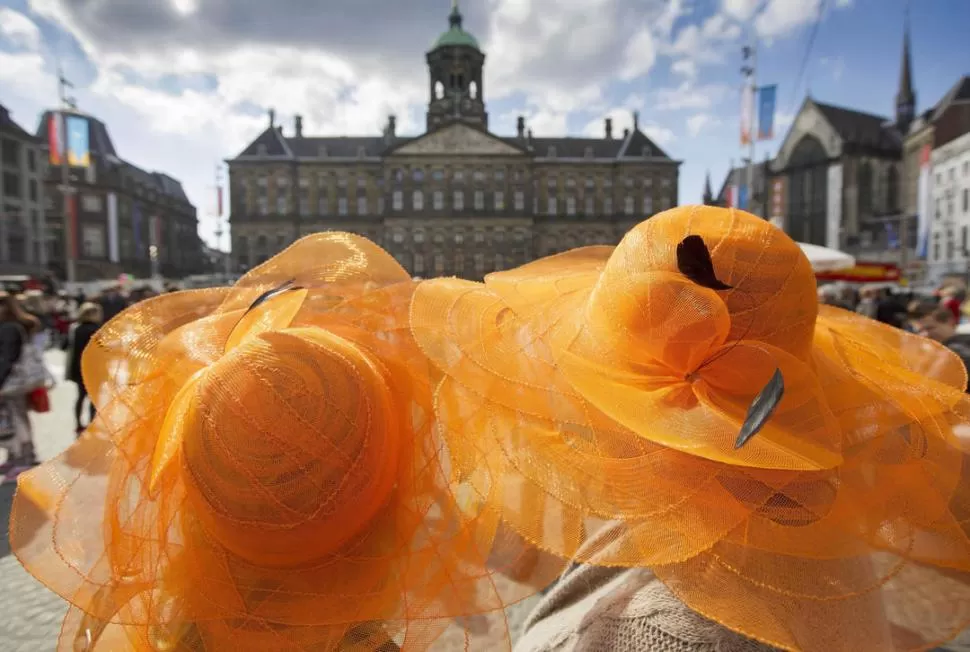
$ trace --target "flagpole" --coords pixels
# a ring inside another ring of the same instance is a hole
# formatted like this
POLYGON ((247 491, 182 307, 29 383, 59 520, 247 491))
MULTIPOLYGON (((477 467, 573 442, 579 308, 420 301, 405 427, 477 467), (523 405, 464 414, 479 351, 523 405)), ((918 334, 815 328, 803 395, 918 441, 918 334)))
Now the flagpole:
POLYGON ((74 86, 64 76, 63 71, 58 69, 58 86, 60 103, 62 108, 59 112, 52 112, 51 119, 57 121, 60 128, 59 141, 54 145, 60 149, 61 166, 61 184, 60 189, 63 200, 63 224, 65 255, 65 268, 66 281, 71 284, 76 283, 76 265, 74 250, 77 240, 77 235, 74 231, 76 220, 72 219, 72 211, 76 210, 76 203, 71 204, 76 191, 71 183, 68 159, 67 129, 65 111, 69 109, 76 110, 76 104, 73 98, 68 97, 66 90, 74 86))
POLYGON ((757 54, 755 45, 742 47, 742 55, 744 63, 741 70, 746 79, 747 84, 750 90, 749 100, 751 104, 750 108, 748 130, 749 136, 748 143, 747 180, 747 210, 754 212, 754 163, 756 134, 754 125, 755 121, 755 113, 757 104, 756 97, 757 90, 756 83, 757 54))

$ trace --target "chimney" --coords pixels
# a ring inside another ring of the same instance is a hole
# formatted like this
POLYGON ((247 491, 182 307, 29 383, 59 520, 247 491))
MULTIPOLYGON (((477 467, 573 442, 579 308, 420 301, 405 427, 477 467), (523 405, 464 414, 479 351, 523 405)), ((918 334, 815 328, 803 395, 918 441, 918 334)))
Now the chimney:
POLYGON ((295 138, 303 138, 303 120, 301 115, 295 115, 295 138))
POLYGON ((388 118, 387 131, 388 129, 388 136, 392 138, 396 137, 396 116, 392 114, 388 118))
POLYGON ((524 117, 520 115, 517 119, 517 135, 519 139, 523 138, 525 129, 525 121, 524 117))
POLYGON ((270 128, 274 128, 275 126, 275 110, 271 108, 268 112, 269 120, 269 124, 270 128))
POLYGON ((630 132, 630 129, 628 128, 624 128, 623 135, 624 139, 625 139, 629 136, 630 132))
POLYGON ((605 118, 605 138, 608 140, 612 140, 612 118, 605 118))
POLYGON ((635 131, 639 130, 639 115, 638 111, 633 111, 632 118, 633 116, 633 130, 635 131))
POLYGON ((531 148, 532 146, 533 136, 533 132, 530 127, 527 131, 527 142, 529 147, 531 148))

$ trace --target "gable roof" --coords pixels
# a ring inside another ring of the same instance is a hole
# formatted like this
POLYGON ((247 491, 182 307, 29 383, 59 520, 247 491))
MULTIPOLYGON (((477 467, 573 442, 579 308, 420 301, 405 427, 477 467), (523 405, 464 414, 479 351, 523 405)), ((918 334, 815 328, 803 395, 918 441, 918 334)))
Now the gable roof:
POLYGON ((964 75, 947 92, 936 106, 931 109, 932 113, 930 120, 933 121, 939 119, 949 106, 955 103, 970 102, 970 76, 964 75))
POLYGON ((813 102, 845 144, 867 148, 888 153, 897 153, 901 151, 902 142, 900 134, 893 122, 885 117, 851 109, 823 103, 813 102))
POLYGON ((677 163, 640 129, 633 129, 623 138, 555 137, 499 136, 478 125, 452 121, 431 130, 414 136, 392 136, 388 135, 300 137, 284 135, 280 126, 268 127, 237 156, 227 161, 250 160, 280 158, 377 159, 390 154, 403 147, 458 124, 538 158, 546 158, 553 147, 557 159, 633 160, 646 158, 652 161, 666 161, 677 163), (260 146, 266 147, 262 155, 260 146))
POLYGON ((9 134, 20 140, 25 140, 33 142, 38 142, 41 140, 25 130, 15 121, 11 117, 8 109, 0 103, 0 132, 9 134))
POLYGON ((483 145, 492 146, 499 145, 502 149, 511 148, 512 152, 502 152, 498 151, 494 153, 510 153, 514 152, 526 155, 530 153, 524 140, 516 138, 505 138, 495 135, 479 125, 460 121, 452 120, 420 135, 410 138, 398 139, 387 147, 383 153, 385 155, 391 154, 422 141, 432 141, 441 137, 448 132, 466 131, 468 135, 478 139, 483 145))

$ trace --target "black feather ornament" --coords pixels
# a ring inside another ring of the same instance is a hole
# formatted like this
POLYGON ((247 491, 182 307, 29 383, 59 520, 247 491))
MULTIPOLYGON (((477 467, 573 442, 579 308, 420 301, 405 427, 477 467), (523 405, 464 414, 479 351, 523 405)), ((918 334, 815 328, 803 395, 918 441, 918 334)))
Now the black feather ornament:
POLYGON ((291 279, 278 286, 263 293, 253 301, 247 310, 247 313, 273 297, 286 291, 300 289, 292 285, 295 281, 295 279, 291 279))
POLYGON ((742 447, 765 426, 768 420, 774 413, 782 399, 785 390, 783 377, 780 369, 776 369, 770 380, 754 399, 748 409, 745 420, 735 443, 736 450, 742 447))
POLYGON ((709 250, 701 237, 697 235, 689 235, 678 244, 676 250, 678 270, 693 282, 703 287, 715 290, 723 290, 732 289, 731 285, 726 284, 717 279, 709 250))

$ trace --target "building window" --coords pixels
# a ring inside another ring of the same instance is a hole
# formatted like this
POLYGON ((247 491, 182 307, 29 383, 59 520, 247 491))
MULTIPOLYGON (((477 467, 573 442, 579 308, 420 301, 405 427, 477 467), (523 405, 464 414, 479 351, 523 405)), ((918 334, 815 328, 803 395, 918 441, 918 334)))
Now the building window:
POLYGON ((96 213, 101 212, 102 208, 101 196, 90 194, 83 194, 81 200, 82 211, 90 213, 96 213))
POLYGON ((494 255, 494 271, 502 271, 505 267, 505 260, 503 254, 499 253, 494 255))
POLYGON ((665 195, 661 198, 660 202, 661 206, 661 210, 666 210, 670 208, 671 204, 670 197, 665 195))
POLYGON ((628 176, 623 176, 625 177, 622 177, 623 184, 628 188, 633 186, 633 178, 628 176))
POLYGON ((96 225, 85 225, 82 229, 82 254, 87 258, 105 258, 104 233, 101 227, 96 225))
POLYGON ((366 196, 362 196, 357 198, 357 215, 368 215, 368 204, 366 196))
POLYGON ((443 254, 435 254, 433 257, 433 267, 435 275, 440 275, 444 274, 445 270, 445 260, 443 254))
POLYGON ((653 185, 653 178, 651 177, 645 177, 643 180, 643 186, 647 188, 651 188, 653 185))
POLYGON ((557 215, 557 202, 556 197, 549 197, 547 205, 547 213, 550 215, 557 215))
POLYGON ((342 216, 346 216, 348 212, 348 202, 346 197, 338 197, 338 215, 342 216))
POLYGON ((329 211, 329 206, 328 197, 322 192, 318 199, 318 211, 320 215, 327 215, 329 211))
POLYGON ((424 171, 420 168, 415 168, 412 173, 412 177, 413 181, 419 183, 424 180, 424 171))
POLYGON ((392 206, 393 210, 397 211, 401 211, 403 208, 403 193, 399 190, 394 190, 392 196, 392 206))
POLYGON ((497 211, 505 211, 504 192, 500 191, 496 191, 493 198, 494 204, 494 209, 497 211))
POLYGON ((646 196, 643 200, 643 212, 645 216, 649 216, 653 214, 652 196, 646 196))
POLYGON ((286 215, 288 211, 286 196, 278 194, 277 196, 276 209, 278 214, 282 215, 286 215))
POLYGON ((425 235, 424 231, 417 230, 413 234, 413 239, 415 243, 423 243, 425 240, 425 235))
POLYGON ((262 216, 266 216, 269 212, 268 207, 268 198, 265 196, 259 196, 257 200, 258 213, 262 216))
POLYGON ((569 188, 573 188, 576 186, 576 182, 574 177, 570 176, 566 178, 566 187, 569 188))
POLYGON ((594 198, 591 196, 586 196, 584 200, 584 214, 591 217, 594 213, 594 198))
POLYGON ((413 270, 413 274, 418 275, 424 273, 424 258, 422 254, 416 253, 414 255, 413 270))
POLYGON ((551 188, 555 188, 557 185, 557 180, 556 176, 552 175, 551 175, 547 177, 547 186, 551 188))
POLYGON ((404 234, 399 231, 395 231, 392 236, 393 243, 399 244, 404 242, 404 234))
POLYGON ((585 182, 585 186, 588 188, 592 188, 595 186, 595 182, 593 177, 591 176, 587 176, 585 182))
POLYGON ((584 150, 584 157, 590 159, 594 157, 593 149, 591 146, 587 146, 584 150))
POLYGON ((413 210, 419 211, 424 209, 423 196, 423 192, 419 190, 415 190, 412 194, 412 206, 413 210))
POLYGON ((438 211, 443 210, 444 207, 443 192, 439 190, 435 190, 433 194, 433 208, 438 211))
MULTIPOLYGON (((474 181, 484 181, 486 176, 484 170, 474 170, 473 177, 474 181)), ((460 178, 456 176, 456 180, 460 180, 460 178)))
POLYGON ((484 273, 485 267, 485 259, 484 254, 480 253, 476 253, 473 257, 474 263, 474 268, 476 273, 480 275, 484 273))
POLYGON ((497 170, 496 168, 494 175, 494 179, 497 181, 504 181, 505 177, 505 173, 504 169, 500 168, 498 168, 497 170))
POLYGON ((613 214, 613 210, 612 199, 611 197, 606 197, 603 201, 604 215, 609 216, 613 214))
POLYGON ((432 176, 433 180, 438 181, 442 181, 444 178, 444 173, 441 169, 436 169, 432 171, 432 176))
POLYGON ((626 196, 624 200, 624 211, 626 215, 633 215, 635 209, 634 198, 631 196, 626 196))
POLYGON ((523 191, 515 191, 514 196, 514 209, 517 211, 524 211, 524 195, 523 191))
POLYGON ((962 192, 963 208, 964 213, 970 212, 970 189, 965 188, 962 192))
POLYGON ((575 197, 570 196, 566 198, 566 211, 569 216, 572 216, 576 214, 576 202, 575 197))
POLYGON ((464 234, 461 232, 456 232, 453 237, 455 245, 456 244, 463 244, 464 240, 464 234))
POLYGON ((557 154, 556 149, 556 147, 552 146, 551 145, 548 149, 547 154, 548 158, 555 158, 557 154))
POLYGON ((464 210, 464 191, 454 191, 453 196, 453 209, 460 212, 464 210))
POLYGON ((480 190, 476 190, 474 194, 474 209, 478 211, 484 210, 484 192, 480 190))

